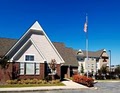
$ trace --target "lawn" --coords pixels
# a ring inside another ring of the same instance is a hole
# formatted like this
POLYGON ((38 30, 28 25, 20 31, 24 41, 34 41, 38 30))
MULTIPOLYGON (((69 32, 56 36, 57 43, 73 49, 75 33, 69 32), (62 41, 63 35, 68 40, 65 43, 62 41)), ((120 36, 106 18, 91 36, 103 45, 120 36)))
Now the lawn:
POLYGON ((55 84, 51 84, 47 83, 49 84, 12 84, 0 85, 0 88, 5 88, 18 87, 37 87, 50 86, 66 86, 62 83, 55 84))

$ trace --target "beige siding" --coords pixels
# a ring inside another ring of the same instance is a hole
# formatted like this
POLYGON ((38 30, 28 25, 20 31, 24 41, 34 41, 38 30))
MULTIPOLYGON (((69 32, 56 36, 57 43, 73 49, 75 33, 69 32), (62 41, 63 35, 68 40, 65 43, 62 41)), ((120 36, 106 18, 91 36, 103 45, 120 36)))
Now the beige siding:
POLYGON ((61 60, 58 55, 55 51, 50 43, 44 35, 37 35, 33 34, 31 37, 32 39, 40 50, 42 54, 43 54, 47 61, 47 62, 51 62, 51 59, 55 59, 56 61, 56 62, 60 63, 61 61, 61 60))
POLYGON ((94 72, 96 72, 96 59, 94 58, 89 58, 87 62, 85 62, 85 72, 87 72, 87 69, 90 73, 93 69, 94 72))
POLYGON ((34 55, 35 59, 35 62, 42 62, 43 60, 43 59, 37 50, 31 42, 29 42, 20 53, 19 52, 15 58, 16 61, 20 62, 24 62, 25 61, 24 58, 26 54, 30 54, 34 55))

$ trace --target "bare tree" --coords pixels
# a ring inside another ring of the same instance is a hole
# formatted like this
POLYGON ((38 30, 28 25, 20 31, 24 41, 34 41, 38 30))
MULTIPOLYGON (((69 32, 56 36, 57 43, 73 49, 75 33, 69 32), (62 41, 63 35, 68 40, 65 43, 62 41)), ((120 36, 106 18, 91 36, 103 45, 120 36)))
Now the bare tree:
POLYGON ((56 74, 56 60, 54 59, 52 59, 50 65, 49 63, 51 71, 52 74, 56 74))

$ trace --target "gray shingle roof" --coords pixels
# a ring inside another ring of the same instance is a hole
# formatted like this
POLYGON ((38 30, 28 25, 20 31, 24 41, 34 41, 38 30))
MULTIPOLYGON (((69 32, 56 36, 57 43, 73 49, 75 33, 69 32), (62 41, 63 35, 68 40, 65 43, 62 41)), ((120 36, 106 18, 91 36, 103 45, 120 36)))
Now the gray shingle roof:
POLYGON ((66 46, 62 43, 59 43, 55 42, 53 43, 56 48, 64 60, 65 61, 64 65, 78 66, 78 62, 76 56, 77 53, 74 49, 65 47, 66 46))
POLYGON ((5 52, 9 52, 7 51, 18 41, 16 39, 12 39, 4 38, 0 38, 0 55, 1 57, 5 55, 7 53, 5 52))
MULTIPOLYGON (((100 57, 104 50, 105 49, 102 49, 98 51, 88 51, 88 56, 91 57, 100 57)), ((83 50, 82 53, 83 51, 84 56, 86 56, 86 51, 83 50)))

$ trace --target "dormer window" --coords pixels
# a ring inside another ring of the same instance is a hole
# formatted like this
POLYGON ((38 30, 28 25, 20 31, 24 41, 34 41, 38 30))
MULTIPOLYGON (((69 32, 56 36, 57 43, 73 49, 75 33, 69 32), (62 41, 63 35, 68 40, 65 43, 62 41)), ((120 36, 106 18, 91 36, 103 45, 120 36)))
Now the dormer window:
POLYGON ((105 59, 103 59, 103 62, 107 62, 107 60, 105 59))

